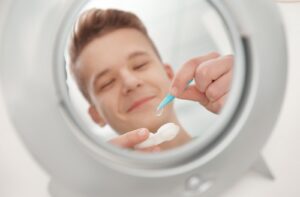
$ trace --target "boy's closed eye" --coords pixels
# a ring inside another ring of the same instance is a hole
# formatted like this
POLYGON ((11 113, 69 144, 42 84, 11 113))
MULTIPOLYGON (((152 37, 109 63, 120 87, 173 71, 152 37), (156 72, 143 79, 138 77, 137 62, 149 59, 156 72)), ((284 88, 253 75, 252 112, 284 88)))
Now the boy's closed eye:
POLYGON ((137 64, 137 66, 134 66, 133 69, 136 70, 140 70, 146 67, 149 62, 144 62, 140 64, 137 64))
POLYGON ((115 81, 115 79, 112 79, 108 80, 101 85, 100 87, 100 91, 107 89, 107 88, 112 86, 115 81))

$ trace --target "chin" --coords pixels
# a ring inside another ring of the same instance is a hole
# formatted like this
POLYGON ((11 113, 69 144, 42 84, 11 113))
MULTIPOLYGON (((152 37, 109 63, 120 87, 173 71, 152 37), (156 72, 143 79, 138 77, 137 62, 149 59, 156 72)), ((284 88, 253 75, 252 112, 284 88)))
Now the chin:
POLYGON ((143 117, 138 118, 138 120, 136 120, 137 126, 136 124, 136 128, 147 128, 150 132, 154 132, 155 133, 161 125, 165 123, 167 121, 163 118, 154 116, 150 117, 145 117, 145 115, 143 119, 143 117))

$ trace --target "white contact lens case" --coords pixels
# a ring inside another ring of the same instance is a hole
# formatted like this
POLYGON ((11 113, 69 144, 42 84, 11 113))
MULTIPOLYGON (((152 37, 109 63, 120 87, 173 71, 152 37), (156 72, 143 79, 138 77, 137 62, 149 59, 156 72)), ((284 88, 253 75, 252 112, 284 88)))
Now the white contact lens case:
POLYGON ((136 145, 135 148, 146 148, 161 144, 162 143, 164 142, 173 140, 177 135, 178 134, 180 129, 179 126, 174 123, 166 123, 159 128, 156 133, 150 133, 150 134, 147 140, 143 141, 143 142, 136 145))

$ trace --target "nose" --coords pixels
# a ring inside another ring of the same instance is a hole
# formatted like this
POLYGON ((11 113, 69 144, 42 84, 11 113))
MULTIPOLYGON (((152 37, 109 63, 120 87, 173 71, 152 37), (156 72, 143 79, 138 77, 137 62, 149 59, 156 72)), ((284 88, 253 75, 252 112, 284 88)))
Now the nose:
POLYGON ((143 85, 143 81, 139 78, 133 73, 129 71, 125 70, 126 71, 121 72, 121 77, 123 82, 122 85, 122 93, 126 95, 133 91, 137 88, 141 87, 143 85))

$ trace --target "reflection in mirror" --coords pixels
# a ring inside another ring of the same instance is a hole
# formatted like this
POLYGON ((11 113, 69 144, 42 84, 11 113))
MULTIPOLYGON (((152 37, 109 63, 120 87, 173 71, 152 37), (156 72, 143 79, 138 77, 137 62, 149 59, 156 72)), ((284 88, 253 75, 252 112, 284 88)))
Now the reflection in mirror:
POLYGON ((213 8, 205 1, 140 1, 136 0, 120 1, 90 1, 79 14, 71 34, 66 52, 67 71, 68 75, 67 82, 70 97, 75 109, 90 129, 86 133, 94 140, 100 142, 105 141, 122 148, 142 152, 153 153, 181 146, 195 138, 204 137, 206 132, 220 116, 230 89, 234 57, 230 40, 221 18, 213 8))

